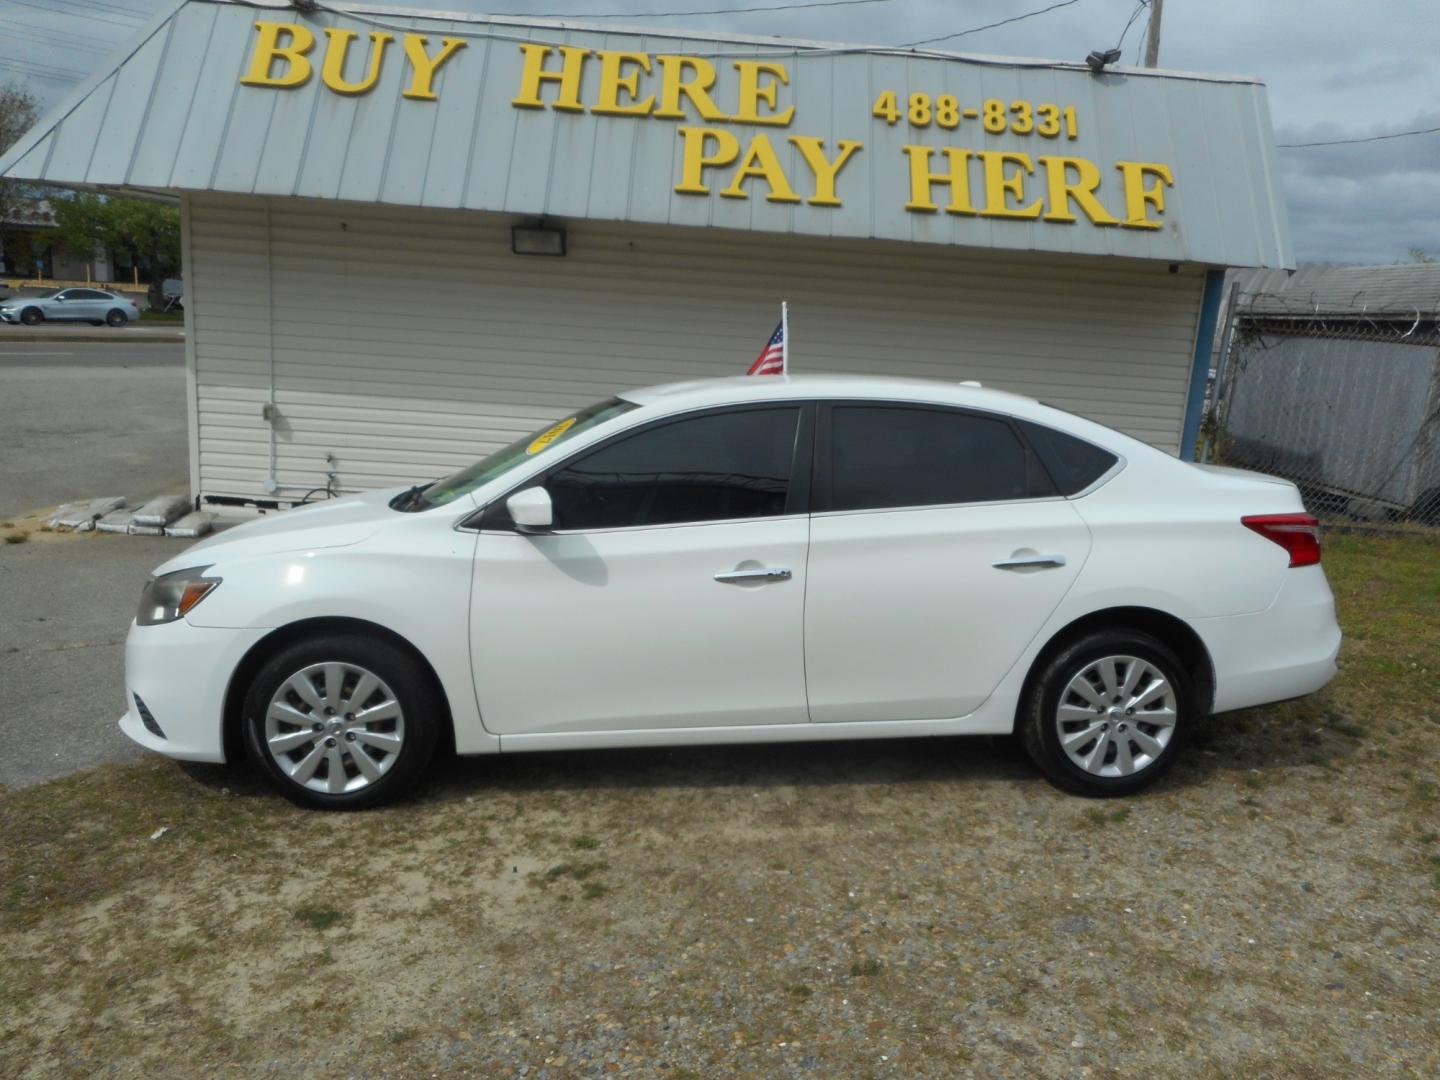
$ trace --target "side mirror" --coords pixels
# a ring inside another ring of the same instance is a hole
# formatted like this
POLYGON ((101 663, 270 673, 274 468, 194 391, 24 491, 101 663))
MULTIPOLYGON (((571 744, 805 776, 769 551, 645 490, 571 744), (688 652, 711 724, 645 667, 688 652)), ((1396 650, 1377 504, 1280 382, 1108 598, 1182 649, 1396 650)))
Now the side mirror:
POLYGON ((506 501, 506 506, 517 530, 522 533, 542 533, 550 531, 553 525, 553 510, 551 498, 545 488, 537 486, 519 491, 511 495, 506 501))

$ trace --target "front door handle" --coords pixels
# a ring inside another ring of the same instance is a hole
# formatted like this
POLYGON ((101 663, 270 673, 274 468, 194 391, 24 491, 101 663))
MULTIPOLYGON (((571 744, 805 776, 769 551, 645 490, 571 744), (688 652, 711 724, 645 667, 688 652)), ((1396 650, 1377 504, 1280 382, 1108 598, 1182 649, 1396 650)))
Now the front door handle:
POLYGON ((740 582, 752 580, 789 580, 792 576, 792 571, 788 568, 761 568, 757 569, 724 571, 715 574, 714 579, 718 582, 727 583, 740 582))
POLYGON ((993 567, 1001 569, 1017 569, 1033 567, 1060 567, 1066 564, 1066 556, 1059 554, 1034 554, 1036 555, 1016 556, 992 562, 993 567))

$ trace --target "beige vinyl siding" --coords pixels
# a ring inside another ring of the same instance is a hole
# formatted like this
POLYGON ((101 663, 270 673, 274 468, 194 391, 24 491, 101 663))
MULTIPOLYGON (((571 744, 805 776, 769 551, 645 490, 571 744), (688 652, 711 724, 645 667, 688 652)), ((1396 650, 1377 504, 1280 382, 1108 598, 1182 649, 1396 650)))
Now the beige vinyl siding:
POLYGON ((407 209, 312 200, 194 195, 187 197, 200 494, 264 498, 272 438, 261 409, 274 391, 276 475, 284 502, 324 482, 326 452, 334 453, 342 489, 367 489, 440 476, 583 404, 631 387, 684 378, 743 373, 776 323, 782 298, 791 303, 791 370, 896 374, 972 380, 1029 394, 1175 450, 1182 425, 1203 277, 1199 268, 1171 275, 1163 264, 694 230, 583 221, 567 223, 570 252, 565 258, 516 257, 509 251, 511 218, 474 212, 407 209))

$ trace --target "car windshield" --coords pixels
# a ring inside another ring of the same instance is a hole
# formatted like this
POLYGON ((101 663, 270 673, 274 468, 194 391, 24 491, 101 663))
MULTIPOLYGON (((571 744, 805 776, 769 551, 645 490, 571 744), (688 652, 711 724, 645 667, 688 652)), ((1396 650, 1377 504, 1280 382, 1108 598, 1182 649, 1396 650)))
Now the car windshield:
POLYGON ((416 491, 415 497, 395 507, 415 511, 446 504, 485 485, 520 465, 548 448, 637 408, 636 404, 617 398, 611 398, 592 405, 526 436, 452 475, 416 491))

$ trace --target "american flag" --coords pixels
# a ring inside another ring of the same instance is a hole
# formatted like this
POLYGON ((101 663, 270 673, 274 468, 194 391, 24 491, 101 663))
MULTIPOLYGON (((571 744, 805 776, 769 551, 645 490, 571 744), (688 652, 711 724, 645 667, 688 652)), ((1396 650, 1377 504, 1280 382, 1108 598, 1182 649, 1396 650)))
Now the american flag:
POLYGON ((762 375, 785 374, 784 319, 775 329, 758 357, 748 370, 747 375, 762 375))

